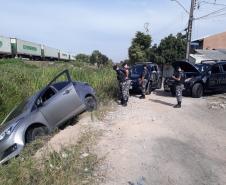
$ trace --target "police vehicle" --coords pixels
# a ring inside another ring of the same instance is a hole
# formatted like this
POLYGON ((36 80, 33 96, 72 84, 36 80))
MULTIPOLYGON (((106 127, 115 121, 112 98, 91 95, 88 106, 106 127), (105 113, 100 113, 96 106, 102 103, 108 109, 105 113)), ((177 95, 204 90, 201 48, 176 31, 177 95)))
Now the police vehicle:
POLYGON ((146 94, 149 94, 156 89, 161 89, 162 83, 162 73, 159 68, 157 64, 150 62, 146 62, 148 63, 138 63, 132 66, 130 72, 130 76, 129 74, 131 81, 130 92, 140 92, 140 82, 143 71, 144 65, 148 66, 147 67, 148 73, 146 77, 144 78, 148 80, 148 82, 146 88, 146 94))
MULTIPOLYGON (((195 98, 199 98, 206 92, 217 92, 226 91, 226 61, 210 60, 205 60, 207 61, 203 61, 199 64, 194 64, 184 61, 179 61, 175 62, 172 64, 175 69, 178 65, 184 72, 185 77, 184 84, 184 89, 183 93, 186 94, 190 95, 195 98)), ((175 95, 175 84, 173 79, 171 78, 166 78, 164 82, 164 90, 167 91, 171 91, 172 95, 175 95)))

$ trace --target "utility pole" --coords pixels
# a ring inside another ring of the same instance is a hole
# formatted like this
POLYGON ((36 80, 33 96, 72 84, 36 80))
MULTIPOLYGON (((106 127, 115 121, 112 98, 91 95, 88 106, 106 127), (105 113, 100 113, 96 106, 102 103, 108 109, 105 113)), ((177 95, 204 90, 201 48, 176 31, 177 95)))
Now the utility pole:
POLYGON ((186 59, 188 62, 190 53, 191 45, 192 29, 193 21, 195 20, 199 20, 208 17, 212 15, 213 16, 222 16, 226 14, 223 12, 226 8, 226 4, 218 4, 217 5, 216 0, 214 0, 214 3, 213 3, 206 1, 191 0, 191 3, 190 12, 181 4, 179 0, 172 0, 170 1, 174 1, 181 6, 186 13, 189 14, 189 18, 187 30, 187 40, 186 55, 186 59), (223 6, 224 8, 219 9, 209 13, 200 17, 194 18, 194 15, 193 15, 196 5, 196 3, 199 3, 198 6, 199 9, 201 3, 206 4, 210 4, 214 5, 223 6))
POLYGON ((188 26, 187 33, 187 42, 186 57, 187 62, 189 59, 191 45, 192 29, 193 22, 194 18, 193 14, 194 12, 196 1, 197 0, 191 0, 191 6, 189 16, 188 26))

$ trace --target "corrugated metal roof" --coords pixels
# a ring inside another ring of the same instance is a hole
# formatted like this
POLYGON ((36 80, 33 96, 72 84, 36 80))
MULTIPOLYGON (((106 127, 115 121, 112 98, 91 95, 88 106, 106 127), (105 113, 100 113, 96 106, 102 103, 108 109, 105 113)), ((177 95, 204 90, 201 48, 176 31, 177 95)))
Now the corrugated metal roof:
POLYGON ((200 63, 205 60, 212 60, 212 59, 204 55, 200 54, 190 54, 189 61, 192 63, 200 63))
POLYGON ((226 49, 218 49, 219 51, 225 54, 226 54, 226 49))
POLYGON ((200 54, 206 57, 207 58, 209 58, 215 60, 226 60, 226 50, 204 50, 198 49, 196 50, 195 50, 197 54, 200 54))

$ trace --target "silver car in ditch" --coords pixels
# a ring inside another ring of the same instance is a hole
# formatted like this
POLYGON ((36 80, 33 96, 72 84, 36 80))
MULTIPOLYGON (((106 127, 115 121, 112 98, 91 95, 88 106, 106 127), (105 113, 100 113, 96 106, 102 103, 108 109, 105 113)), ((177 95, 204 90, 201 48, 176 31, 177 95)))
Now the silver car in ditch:
POLYGON ((59 74, 44 88, 38 92, 34 95, 28 98, 12 110, 2 123, 0 129, 0 164, 4 163, 10 159, 18 155, 24 147, 26 143, 28 143, 36 139, 36 138, 50 133, 60 126, 64 124, 69 120, 75 116, 80 114, 85 111, 91 111, 96 109, 97 104, 94 90, 91 86, 86 83, 76 81, 72 81, 68 70, 65 70, 59 74))

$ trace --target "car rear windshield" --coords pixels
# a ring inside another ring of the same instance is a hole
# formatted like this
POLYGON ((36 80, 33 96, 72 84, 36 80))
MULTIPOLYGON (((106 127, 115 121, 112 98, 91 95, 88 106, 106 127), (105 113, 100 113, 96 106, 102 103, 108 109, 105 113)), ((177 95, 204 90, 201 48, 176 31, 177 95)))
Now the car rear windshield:
POLYGON ((13 109, 13 111, 9 114, 4 122, 4 123, 8 122, 12 120, 24 112, 28 109, 30 100, 32 98, 28 98, 26 99, 13 109))
POLYGON ((138 74, 138 75, 142 74, 143 70, 143 65, 136 65, 132 67, 131 73, 134 74, 138 74))

